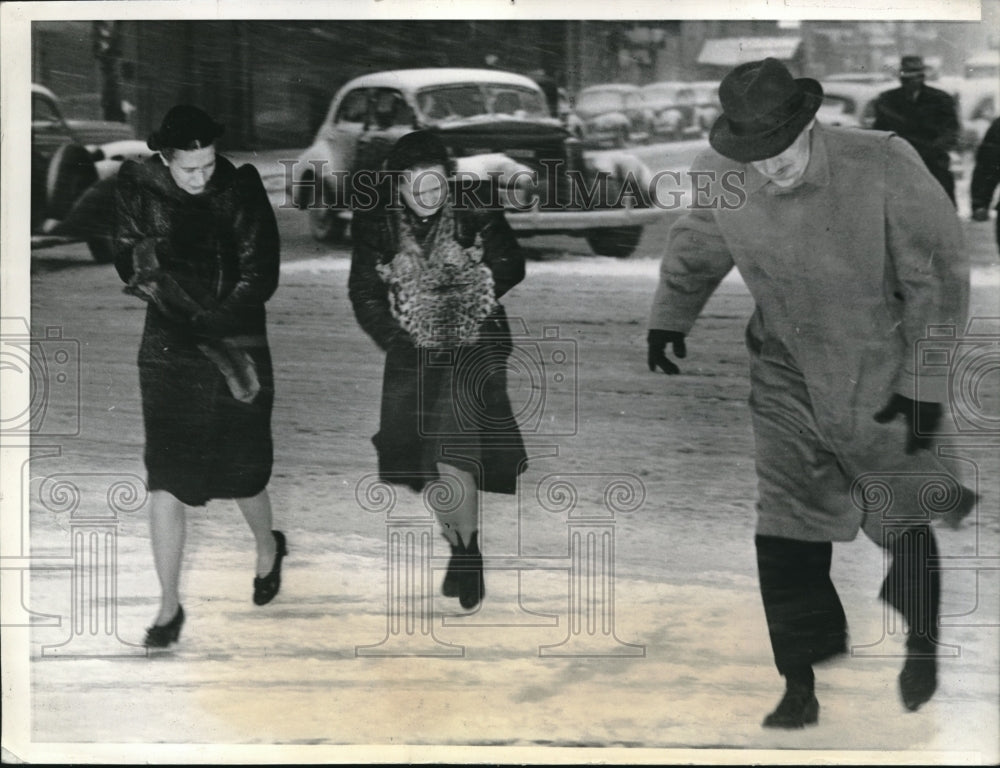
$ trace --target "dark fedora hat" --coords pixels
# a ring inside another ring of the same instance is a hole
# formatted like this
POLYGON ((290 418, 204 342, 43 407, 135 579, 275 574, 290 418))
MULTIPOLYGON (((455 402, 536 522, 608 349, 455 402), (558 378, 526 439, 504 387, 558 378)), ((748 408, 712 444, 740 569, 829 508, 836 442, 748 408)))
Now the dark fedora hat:
POLYGON ((767 58, 759 61, 748 62, 738 66, 726 75, 719 86, 719 97, 723 112, 711 128, 709 139, 711 146, 722 155, 741 162, 762 160, 779 154, 790 146, 814 116, 822 103, 823 91, 821 85, 811 78, 794 78, 786 67, 777 59, 767 58))
POLYGON ((928 68, 925 64, 922 57, 917 55, 903 55, 901 59, 898 75, 901 78, 907 78, 924 76, 928 68))
POLYGON ((224 126, 215 122, 208 114, 199 108, 191 105, 176 105, 169 110, 164 117, 159 128, 151 133, 147 141, 149 148, 155 151, 166 149, 175 149, 186 150, 199 149, 210 145, 225 132, 224 126))

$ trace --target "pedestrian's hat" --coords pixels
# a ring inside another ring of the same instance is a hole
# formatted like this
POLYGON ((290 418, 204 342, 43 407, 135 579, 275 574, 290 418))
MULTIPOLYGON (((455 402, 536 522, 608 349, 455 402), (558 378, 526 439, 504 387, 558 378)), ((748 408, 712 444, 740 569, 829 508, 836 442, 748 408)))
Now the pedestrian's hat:
POLYGON ((823 90, 819 82, 810 78, 795 78, 779 60, 770 57, 762 60, 741 64, 726 75, 719 86, 719 96, 722 112, 713 125, 709 137, 710 145, 722 155, 741 162, 759 161, 778 155, 790 146, 815 115, 822 102, 823 90))
POLYGON ((148 147, 154 151, 169 149, 192 150, 210 146, 225 130, 224 126, 215 122, 208 114, 199 108, 191 105, 176 105, 166 113, 159 128, 151 133, 147 141, 148 147))
POLYGON ((435 165, 443 165, 447 171, 451 172, 451 163, 447 149, 439 137, 433 132, 426 130, 418 130, 406 134, 399 138, 386 155, 383 162, 383 169, 390 171, 404 171, 411 168, 435 165))
POLYGON ((925 75, 928 68, 925 64, 922 57, 917 55, 906 55, 901 58, 900 68, 898 75, 901 78, 911 78, 925 75))

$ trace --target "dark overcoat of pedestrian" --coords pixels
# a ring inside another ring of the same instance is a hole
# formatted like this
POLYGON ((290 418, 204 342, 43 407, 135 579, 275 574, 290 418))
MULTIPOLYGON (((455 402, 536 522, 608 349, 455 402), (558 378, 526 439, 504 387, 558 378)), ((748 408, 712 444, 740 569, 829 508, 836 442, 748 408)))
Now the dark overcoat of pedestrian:
MULTIPOLYGON (((418 491, 437 476, 436 462, 456 465, 477 475, 482 491, 512 494, 516 491, 516 478, 526 468, 526 453, 507 391, 506 366, 513 344, 504 307, 498 304, 481 323, 477 341, 449 349, 420 349, 391 313, 389 289, 378 271, 397 257, 399 242, 397 211, 356 211, 353 226, 354 251, 348 289, 359 325, 386 352, 379 430, 372 440, 377 450, 380 476, 388 482, 402 483, 418 491)), ((491 272, 495 299, 499 298, 524 278, 524 254, 500 210, 474 208, 454 211, 455 238, 464 249, 480 240, 483 262, 491 272)))
POLYGON ((277 288, 279 273, 279 237, 274 214, 258 172, 251 164, 237 168, 221 155, 203 193, 192 196, 178 187, 159 154, 143 162, 124 162, 118 174, 113 246, 117 271, 125 283, 133 279, 136 248, 153 248, 160 268, 205 309, 186 319, 168 316, 153 303, 149 303, 138 357, 146 439, 145 459, 150 490, 166 489, 187 505, 201 505, 213 498, 253 497, 268 485, 273 461, 270 421, 274 393, 271 360, 266 335, 264 305, 277 288), (250 404, 235 399, 219 369, 197 346, 206 339, 224 339, 247 352, 255 366, 261 389, 250 404))

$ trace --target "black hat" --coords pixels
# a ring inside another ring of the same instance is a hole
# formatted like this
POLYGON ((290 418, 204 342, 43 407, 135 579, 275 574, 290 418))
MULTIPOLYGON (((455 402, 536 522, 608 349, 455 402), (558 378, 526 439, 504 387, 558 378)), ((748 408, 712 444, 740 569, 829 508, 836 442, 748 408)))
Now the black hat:
POLYGON ((202 148, 211 145, 215 139, 224 133, 224 126, 215 122, 209 115, 199 108, 189 105, 178 105, 171 108, 164 117, 159 129, 150 134, 146 144, 151 150, 174 149, 189 150, 202 148))
POLYGON ((749 62, 738 66, 725 76, 719 87, 719 97, 723 112, 713 125, 709 137, 710 145, 722 155, 741 162, 759 161, 778 155, 790 146, 814 116, 822 103, 823 91, 819 82, 810 78, 794 78, 786 67, 777 59, 767 58, 760 61, 749 62))
POLYGON ((419 130, 402 135, 387 153, 383 162, 383 169, 389 171, 403 171, 414 167, 441 164, 449 171, 452 164, 445 146, 438 136, 434 133, 426 130, 419 130))
POLYGON ((925 75, 928 68, 924 63, 923 58, 917 55, 906 55, 902 56, 898 76, 901 78, 911 78, 925 75))

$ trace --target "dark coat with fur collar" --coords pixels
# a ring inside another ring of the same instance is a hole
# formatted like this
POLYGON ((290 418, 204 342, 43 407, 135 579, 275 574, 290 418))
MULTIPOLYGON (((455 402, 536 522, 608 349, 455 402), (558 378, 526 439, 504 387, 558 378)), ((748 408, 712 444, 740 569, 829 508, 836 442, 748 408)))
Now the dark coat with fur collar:
POLYGON ((270 417, 273 401, 273 378, 266 336, 264 304, 277 288, 279 269, 279 236, 274 215, 256 168, 248 164, 237 169, 221 155, 203 194, 191 195, 178 188, 159 155, 141 163, 124 162, 117 177, 113 247, 117 271, 125 283, 133 277, 133 252, 137 247, 154 248, 159 266, 205 309, 188 318, 168 318, 153 304, 148 305, 139 362, 146 442, 145 456, 150 490, 165 489, 187 504, 200 505, 212 498, 237 498, 255 495, 267 486, 272 464, 270 417), (254 359, 262 390, 252 403, 242 403, 233 398, 219 369, 198 349, 198 343, 223 337, 243 347, 254 359))
MULTIPOLYGON (((358 323, 386 353, 379 430, 372 440, 377 450, 380 477, 383 481, 406 485, 417 491, 438 478, 438 461, 473 473, 483 491, 515 494, 518 475, 527 468, 526 452, 508 395, 506 379, 507 359, 512 349, 511 331, 501 304, 481 323, 480 340, 443 353, 419 348, 391 314, 388 288, 378 274, 378 266, 393 261, 399 248, 398 223, 399 212, 380 210, 356 213, 352 223, 354 247, 348 290, 358 323)), ((500 210, 456 210, 456 238, 463 247, 471 246, 478 234, 482 239, 483 260, 493 275, 496 299, 523 280, 525 265, 524 253, 500 210)))

